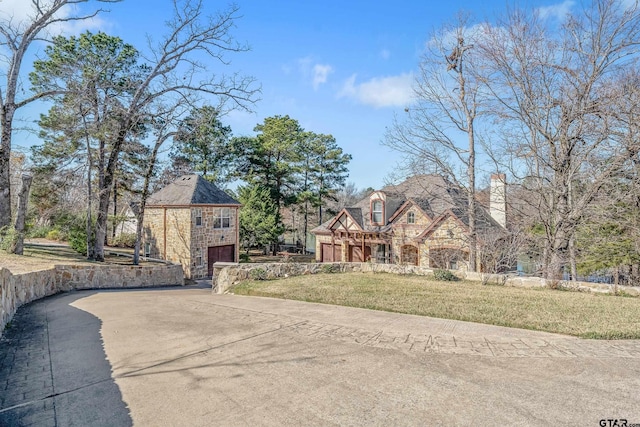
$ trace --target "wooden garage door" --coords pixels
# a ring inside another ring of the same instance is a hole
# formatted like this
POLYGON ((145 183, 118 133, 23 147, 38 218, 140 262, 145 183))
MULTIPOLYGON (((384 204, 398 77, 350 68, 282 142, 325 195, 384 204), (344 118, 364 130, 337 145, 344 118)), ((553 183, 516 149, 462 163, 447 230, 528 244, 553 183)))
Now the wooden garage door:
POLYGON ((210 277, 213 273, 213 264, 216 262, 234 262, 235 249, 235 245, 226 245, 222 246, 208 247, 208 274, 210 277))
POLYGON ((321 244, 321 262, 341 262, 341 245, 334 245, 333 252, 332 251, 332 244, 321 244))
POLYGON ((350 246, 349 262, 364 262, 371 258, 371 247, 365 245, 365 249, 364 258, 362 255, 362 246, 350 246))

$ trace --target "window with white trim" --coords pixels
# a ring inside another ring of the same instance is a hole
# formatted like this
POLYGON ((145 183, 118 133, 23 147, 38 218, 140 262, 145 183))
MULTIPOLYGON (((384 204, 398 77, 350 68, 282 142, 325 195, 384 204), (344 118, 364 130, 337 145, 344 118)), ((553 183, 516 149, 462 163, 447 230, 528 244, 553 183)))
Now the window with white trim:
POLYGON ((231 224, 231 209, 227 207, 219 208, 214 209, 214 228, 230 228, 231 224))
POLYGON ((198 208, 196 208, 195 210, 194 208, 195 221, 195 225, 198 226, 202 226, 202 210, 198 208))
POLYGON ((375 200, 372 204, 372 210, 371 217, 372 223, 382 224, 383 220, 383 202, 380 200, 375 200))
POLYGON ((415 224, 415 213, 413 212, 408 212, 407 215, 407 223, 410 224, 415 224))

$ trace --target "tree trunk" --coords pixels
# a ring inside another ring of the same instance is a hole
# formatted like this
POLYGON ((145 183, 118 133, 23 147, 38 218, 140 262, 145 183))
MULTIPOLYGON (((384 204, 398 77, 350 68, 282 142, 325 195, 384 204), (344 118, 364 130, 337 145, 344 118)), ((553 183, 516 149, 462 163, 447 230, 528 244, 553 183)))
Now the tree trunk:
POLYGON ((22 186, 19 194, 19 198, 15 229, 17 233, 17 237, 14 246, 10 252, 20 255, 23 255, 24 243, 24 239, 25 221, 28 203, 29 191, 31 185, 32 179, 31 175, 23 174, 22 177, 22 186))
POLYGON ((117 180, 114 180, 114 187, 113 192, 114 190, 113 199, 113 212, 112 231, 112 240, 115 239, 116 235, 117 220, 117 180))
POLYGON ((137 221, 136 228, 136 239, 134 247, 133 265, 139 265, 141 244, 142 237, 143 231, 144 209, 144 205, 142 202, 139 207, 139 211, 136 214, 137 221))
POLYGON ((577 281, 577 264, 575 246, 575 240, 576 239, 572 238, 569 241, 569 259, 571 274, 571 281, 577 281))
POLYGON ((15 111, 15 105, 9 101, 9 94, 7 94, 7 102, 1 112, 0 117, 0 125, 2 129, 0 140, 0 228, 11 225, 11 192, 10 185, 11 179, 10 164, 11 144, 12 122, 15 111))
POLYGON ((473 272, 477 271, 477 241, 476 218, 475 182, 475 143, 474 139, 473 128, 471 127, 468 133, 469 142, 468 187, 468 209, 469 231, 469 271, 473 272))

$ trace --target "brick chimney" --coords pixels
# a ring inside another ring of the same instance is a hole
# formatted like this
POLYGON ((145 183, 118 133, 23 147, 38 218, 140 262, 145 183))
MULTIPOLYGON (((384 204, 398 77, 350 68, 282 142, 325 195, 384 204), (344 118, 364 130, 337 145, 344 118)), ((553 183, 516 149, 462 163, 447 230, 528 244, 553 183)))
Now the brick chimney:
POLYGON ((506 227, 506 210, 507 206, 506 183, 506 175, 502 173, 491 174, 490 185, 490 214, 495 221, 504 227, 506 227))

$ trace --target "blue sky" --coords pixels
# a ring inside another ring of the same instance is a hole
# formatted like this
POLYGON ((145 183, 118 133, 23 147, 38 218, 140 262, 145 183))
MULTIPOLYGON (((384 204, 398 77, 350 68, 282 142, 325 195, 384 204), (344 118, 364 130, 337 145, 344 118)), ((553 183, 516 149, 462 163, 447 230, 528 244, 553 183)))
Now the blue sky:
MULTIPOLYGON (((382 145, 385 129, 410 101, 413 74, 418 66, 420 55, 431 31, 445 23, 453 21, 459 10, 471 12, 478 19, 491 21, 507 8, 506 0, 462 1, 387 1, 383 2, 359 1, 281 1, 237 0, 241 16, 232 34, 238 41, 245 42, 251 47, 250 51, 229 57, 231 64, 223 69, 217 64, 212 65, 212 71, 238 72, 255 77, 262 86, 261 101, 254 106, 255 113, 232 112, 224 119, 236 135, 253 135, 253 127, 271 115, 287 115, 299 121, 306 130, 333 135, 344 151, 352 155, 349 180, 361 188, 369 187, 380 188, 400 157, 382 145)), ((171 2, 167 0, 125 0, 108 6, 111 11, 90 22, 75 25, 66 31, 77 33, 85 29, 98 30, 117 36, 143 51, 146 34, 160 36, 171 11, 171 2)), ((544 8, 545 13, 560 13, 577 4, 570 0, 530 0, 525 5, 544 8)), ((23 0, 0 0, 0 13, 13 8, 17 16, 30 2, 23 0)), ((33 136, 21 132, 15 136, 14 145, 23 147, 38 142, 33 136)), ((34 106, 22 111, 22 119, 33 121, 40 107, 34 106)), ((205 8, 211 14, 227 3, 204 0, 205 8)))

